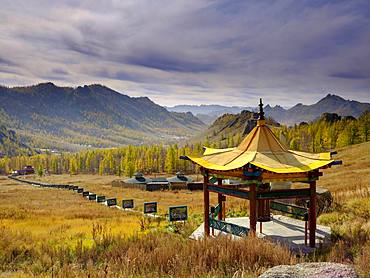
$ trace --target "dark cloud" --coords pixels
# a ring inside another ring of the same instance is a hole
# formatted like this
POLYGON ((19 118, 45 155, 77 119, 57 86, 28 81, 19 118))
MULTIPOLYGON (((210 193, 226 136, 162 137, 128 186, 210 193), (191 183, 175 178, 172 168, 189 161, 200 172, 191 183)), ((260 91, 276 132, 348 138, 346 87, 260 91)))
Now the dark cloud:
POLYGON ((0 57, 0 65, 13 66, 16 64, 6 59, 0 57))
POLYGON ((363 73, 357 72, 336 72, 330 75, 332 77, 347 79, 366 79, 370 78, 370 75, 367 75, 363 73))
POLYGON ((52 73, 58 75, 68 75, 68 71, 65 70, 61 68, 54 68, 53 70, 52 68, 52 73))
POLYGON ((99 78, 99 77, 102 78, 120 80, 127 81, 140 82, 144 82, 144 78, 143 78, 139 75, 131 74, 122 70, 119 70, 115 72, 112 72, 107 69, 99 69, 98 71, 94 72, 94 75, 99 78))
POLYGON ((148 95, 160 103, 170 105, 183 102, 194 103, 212 103, 253 105, 261 95, 266 103, 288 105, 298 102, 311 103, 330 92, 335 92, 347 98, 369 101, 370 73, 370 4, 367 0, 349 1, 310 0, 246 1, 207 0, 179 1, 164 0, 90 1, 67 0, 57 1, 38 0, 32 1, 4 0, 0 12, 0 83, 7 85, 19 85, 47 81, 58 81, 63 85, 80 85, 88 83, 102 83, 133 95, 148 95))
POLYGON ((165 71, 186 72, 194 73, 207 72, 211 72, 215 70, 217 66, 210 61, 209 63, 195 62, 188 61, 179 59, 180 57, 169 56, 163 55, 156 53, 149 53, 144 56, 129 57, 126 61, 130 64, 151 68, 157 69, 165 71))

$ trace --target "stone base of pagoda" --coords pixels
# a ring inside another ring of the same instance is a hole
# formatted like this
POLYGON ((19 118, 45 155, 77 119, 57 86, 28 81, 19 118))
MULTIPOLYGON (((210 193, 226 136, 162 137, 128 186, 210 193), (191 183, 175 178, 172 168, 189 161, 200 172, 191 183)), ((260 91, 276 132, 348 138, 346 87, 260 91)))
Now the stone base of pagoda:
MULTIPOLYGON (((303 221, 280 215, 274 215, 272 221, 262 223, 262 233, 259 232, 260 222, 257 223, 257 237, 266 239, 276 243, 279 243, 287 246, 292 252, 301 253, 310 253, 315 249, 305 245, 305 222, 303 221)), ((330 244, 331 228, 326 226, 317 225, 316 236, 316 249, 324 245, 330 244)), ((225 221, 236 225, 245 227, 249 229, 249 217, 239 217, 237 218, 226 218, 225 221)), ((192 234, 189 238, 197 240, 204 237, 204 223, 202 223, 192 234)), ((241 237, 233 235, 214 229, 212 234, 212 228, 210 228, 211 232, 211 236, 217 237, 218 236, 230 236, 234 239, 240 239, 241 237)))

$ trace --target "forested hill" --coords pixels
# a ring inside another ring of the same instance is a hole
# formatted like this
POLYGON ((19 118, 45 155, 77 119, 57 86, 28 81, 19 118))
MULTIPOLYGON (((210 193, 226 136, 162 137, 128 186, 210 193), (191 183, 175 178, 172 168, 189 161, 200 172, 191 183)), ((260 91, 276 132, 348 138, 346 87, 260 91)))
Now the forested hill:
MULTIPOLYGON (((195 142, 181 146, 177 145, 155 145, 127 146, 118 148, 86 150, 74 153, 66 153, 62 155, 48 154, 42 154, 31 156, 20 156, 7 159, 0 159, 0 171, 9 172, 10 169, 18 169, 30 164, 36 168, 47 169, 49 173, 59 174, 64 173, 74 174, 79 173, 93 173, 132 176, 134 172, 138 171, 146 173, 174 173, 181 170, 187 173, 194 173, 198 168, 193 164, 178 158, 183 155, 199 156, 203 151, 201 146, 209 146, 219 148, 238 146, 240 140, 244 138, 249 131, 255 124, 256 113, 244 111, 238 115, 225 115, 219 118, 207 132, 207 140, 195 142)), ((320 119, 310 123, 304 123, 291 127, 281 126, 270 120, 267 121, 272 130, 284 145, 284 142, 290 149, 314 152, 326 151, 360 143, 369 142, 362 145, 361 150, 368 150, 370 138, 370 113, 365 113, 357 119, 350 117, 341 117, 335 114, 326 113, 320 119)))
POLYGON ((1 125, 0 126, 0 157, 8 156, 23 155, 29 155, 34 153, 33 150, 23 143, 21 141, 19 138, 13 130, 8 130, 5 126, 1 125))
MULTIPOLYGON (((233 147, 239 144, 244 137, 255 127, 258 116, 258 113, 245 110, 237 114, 225 114, 217 118, 210 127, 197 137, 193 141, 205 141, 205 146, 211 146, 216 148, 220 148, 233 147)), ((266 120, 270 126, 279 126, 279 123, 268 117, 266 120)))
POLYGON ((23 136, 29 137, 33 146, 44 148, 56 148, 73 150, 85 145, 91 145, 95 147, 111 147, 126 144, 138 144, 156 142, 173 142, 177 139, 192 136, 204 127, 204 123, 190 113, 180 113, 170 112, 145 97, 134 98, 117 92, 107 87, 100 85, 92 85, 74 88, 68 87, 59 87, 51 83, 44 83, 33 86, 8 88, 0 86, 0 108, 2 112, 2 116, 7 118, 7 124, 23 136))
POLYGON ((272 107, 268 105, 265 108, 265 113, 279 122, 288 125, 292 125, 297 124, 303 122, 309 122, 318 119, 324 113, 335 113, 341 116, 349 116, 358 117, 366 111, 370 111, 370 103, 362 103, 357 101, 351 100, 346 100, 339 96, 331 94, 328 95, 316 103, 311 105, 305 105, 300 103, 296 105, 289 109, 285 109, 280 106, 276 106, 272 107))
MULTIPOLYGON (((370 141, 370 112, 365 111, 357 118, 350 116, 343 117, 333 113, 324 113, 316 120, 308 123, 304 122, 295 125, 291 127, 279 124, 270 118, 267 118, 267 123, 283 143, 290 149, 316 152, 332 150, 336 148, 355 144, 370 141)), ((206 146, 218 148, 233 147, 239 144, 245 136, 256 124, 257 113, 247 111, 243 111, 238 114, 226 114, 218 118, 202 135, 203 137, 196 138, 200 141, 203 140, 206 146)))

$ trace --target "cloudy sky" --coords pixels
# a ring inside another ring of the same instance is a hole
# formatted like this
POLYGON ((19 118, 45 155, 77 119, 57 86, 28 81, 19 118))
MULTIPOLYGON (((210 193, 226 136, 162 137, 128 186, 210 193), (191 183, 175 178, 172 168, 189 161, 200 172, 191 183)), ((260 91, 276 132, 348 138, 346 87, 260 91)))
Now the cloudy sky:
POLYGON ((289 106, 298 102, 313 103, 329 93, 335 93, 349 99, 370 102, 370 0, 335 1, 315 0, 252 1, 154 0, 88 0, 82 1, 72 0, 46 1, 32 0, 0 0, 0 84, 9 86, 33 84, 48 81, 61 85, 75 86, 94 83, 101 83, 131 96, 147 96, 162 105, 211 103, 246 106, 255 105, 260 96, 264 98, 266 103, 289 106))

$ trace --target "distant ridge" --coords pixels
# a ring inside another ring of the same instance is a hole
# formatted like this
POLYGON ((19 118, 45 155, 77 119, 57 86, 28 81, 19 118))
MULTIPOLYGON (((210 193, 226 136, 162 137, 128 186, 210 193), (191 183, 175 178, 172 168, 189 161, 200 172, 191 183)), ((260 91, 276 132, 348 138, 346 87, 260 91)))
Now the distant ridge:
POLYGON ((210 124, 220 116, 224 114, 235 114, 239 113, 244 110, 254 111, 255 108, 251 107, 247 107, 231 106, 231 107, 219 105, 206 105, 203 104, 199 105, 178 105, 171 107, 167 107, 168 111, 181 112, 190 112, 207 124, 210 124))
MULTIPOLYGON (((299 103, 292 107, 287 109, 279 105, 274 106, 266 105, 265 110, 266 115, 269 116, 281 124, 292 125, 302 122, 309 122, 317 119, 324 113, 335 113, 341 116, 348 116, 359 117, 364 111, 369 110, 370 112, 370 103, 363 103, 352 100, 347 100, 335 94, 327 94, 326 96, 316 103, 311 105, 306 105, 299 103)), ((256 107, 247 107, 231 106, 231 107, 219 105, 179 105, 166 108, 170 111, 183 112, 190 112, 207 124, 211 124, 220 116, 224 114, 237 114, 244 110, 252 111, 256 111, 256 107)))
POLYGON ((317 119, 324 113, 335 113, 341 116, 348 116, 359 117, 362 113, 366 111, 370 111, 370 103, 362 103, 357 101, 351 100, 346 100, 339 96, 332 94, 328 94, 322 99, 316 103, 311 105, 306 105, 299 103, 292 107, 293 108, 285 109, 279 105, 272 107, 268 104, 265 108, 265 112, 268 116, 281 123, 289 125, 293 125, 297 123, 304 122, 309 122, 317 119))
POLYGON ((50 82, 26 87, 0 87, 0 107, 2 111, 0 118, 6 118, 5 122, 22 136, 29 139, 32 145, 41 148, 55 148, 71 150, 82 148, 90 145, 94 147, 112 147, 127 144, 141 144, 155 142, 174 142, 182 138, 187 138, 195 134, 204 127, 204 123, 190 113, 181 113, 169 112, 163 107, 156 104, 147 97, 130 97, 115 91, 105 86, 97 84, 74 87, 59 87, 50 82))

